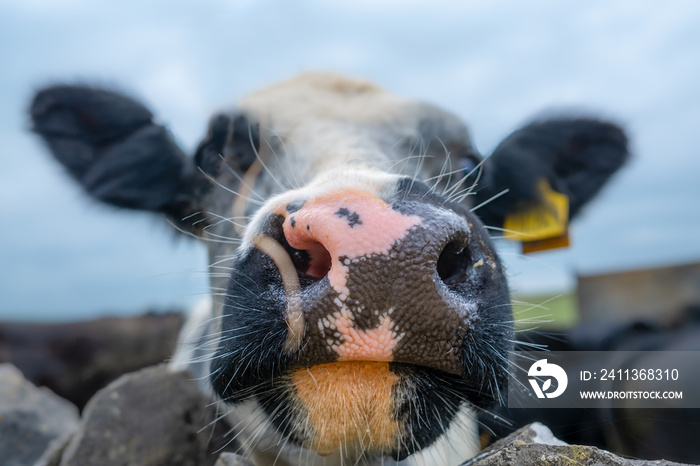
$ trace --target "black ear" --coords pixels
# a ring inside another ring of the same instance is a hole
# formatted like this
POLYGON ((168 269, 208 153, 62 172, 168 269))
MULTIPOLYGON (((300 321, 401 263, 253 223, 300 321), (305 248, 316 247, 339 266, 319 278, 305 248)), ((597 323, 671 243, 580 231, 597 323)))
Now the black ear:
POLYGON ((482 175, 476 187, 476 204, 483 204, 476 212, 486 225, 503 226, 505 217, 531 204, 540 201, 541 193, 538 187, 541 180, 546 180, 553 190, 566 195, 569 200, 569 219, 575 217, 584 205, 595 196, 609 179, 628 159, 627 137, 621 128, 611 123, 588 118, 556 119, 532 123, 508 136, 485 162, 482 175), (487 202, 507 189, 507 193, 487 202))
POLYGON ((183 154, 164 127, 153 122, 153 116, 147 108, 130 98, 111 91, 80 86, 55 86, 39 91, 34 98, 30 110, 34 130, 45 140, 54 156, 89 194, 99 200, 116 206, 165 213, 177 219, 197 211, 194 198, 196 180, 199 176, 192 161, 183 154))

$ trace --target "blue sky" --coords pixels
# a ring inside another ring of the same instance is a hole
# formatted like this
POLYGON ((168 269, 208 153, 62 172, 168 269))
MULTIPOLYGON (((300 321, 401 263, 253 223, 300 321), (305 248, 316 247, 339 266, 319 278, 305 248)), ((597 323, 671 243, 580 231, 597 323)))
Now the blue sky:
POLYGON ((144 100, 187 150, 194 148, 212 110, 254 89, 309 69, 336 71, 370 79, 395 92, 436 103, 461 116, 468 123, 479 151, 489 153, 502 138, 537 114, 564 109, 610 117, 624 125, 631 136, 634 159, 572 227, 573 248, 521 258, 512 244, 501 247, 514 289, 519 292, 557 291, 573 286, 576 275, 700 261, 700 160, 696 143, 700 120, 700 3, 695 1, 493 1, 489 2, 381 1, 181 1, 0 0, 0 129, 3 169, 0 173, 0 319, 74 319, 109 313, 133 314, 148 307, 189 306, 207 291, 205 251, 194 242, 176 238, 160 218, 112 209, 89 201, 47 156, 39 142, 27 132, 26 108, 33 91, 46 84, 61 81, 102 84, 121 89, 144 100))

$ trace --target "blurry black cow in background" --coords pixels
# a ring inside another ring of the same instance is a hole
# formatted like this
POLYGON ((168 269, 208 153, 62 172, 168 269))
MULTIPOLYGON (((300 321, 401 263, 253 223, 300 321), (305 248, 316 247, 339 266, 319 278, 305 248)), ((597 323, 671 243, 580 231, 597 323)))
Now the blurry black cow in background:
MULTIPOLYGON (((557 437, 569 443, 592 445, 634 458, 655 459, 663 458, 668 460, 696 464, 700 463, 700 445, 697 440, 700 429, 700 409, 689 409, 665 407, 660 399, 653 408, 537 409, 509 409, 501 406, 492 411, 498 418, 486 413, 481 417, 485 435, 493 434, 497 437, 503 437, 518 428, 534 421, 540 421, 547 425, 557 437)), ((532 351, 534 347, 545 348, 549 351, 624 351, 649 352, 635 355, 634 361, 619 360, 620 367, 675 368, 683 375, 676 387, 687 395, 700 392, 700 374, 695 371, 697 360, 676 356, 673 351, 697 351, 700 356, 700 303, 687 307, 671 325, 661 325, 646 321, 622 323, 589 322, 562 332, 529 331, 519 334, 519 340, 524 343, 520 350, 532 351)), ((590 390, 607 390, 611 387, 597 380, 590 390)), ((625 390, 624 383, 619 381, 615 385, 615 390, 625 390)), ((569 374, 577 374, 577 368, 566 367, 569 374)), ((651 384, 649 390, 656 390, 651 384)))

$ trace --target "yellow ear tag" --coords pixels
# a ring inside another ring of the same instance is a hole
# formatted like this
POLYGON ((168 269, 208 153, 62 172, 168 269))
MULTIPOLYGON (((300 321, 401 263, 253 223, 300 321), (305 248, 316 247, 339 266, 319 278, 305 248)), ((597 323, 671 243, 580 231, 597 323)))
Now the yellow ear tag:
POLYGON ((523 248, 525 253, 534 251, 568 246, 568 225, 569 201, 566 195, 554 191, 545 179, 540 179, 537 184, 540 195, 539 201, 508 215, 504 222, 505 238, 510 240, 523 242, 523 248), (526 246, 527 243, 533 243, 531 247, 526 246))

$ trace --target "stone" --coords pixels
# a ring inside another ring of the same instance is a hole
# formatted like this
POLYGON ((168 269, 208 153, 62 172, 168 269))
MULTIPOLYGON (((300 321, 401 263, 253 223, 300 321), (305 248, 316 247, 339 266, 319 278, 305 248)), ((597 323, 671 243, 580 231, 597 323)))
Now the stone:
POLYGON ((462 466, 506 466, 522 464, 555 465, 566 465, 577 466, 581 465, 644 466, 672 466, 681 464, 662 460, 657 461, 635 460, 620 457, 609 452, 590 446, 570 445, 556 438, 546 426, 537 422, 528 425, 516 431, 507 437, 496 442, 474 458, 462 464, 462 466))
POLYGON ((46 388, 38 388, 25 379, 21 372, 10 364, 0 364, 0 448, 3 466, 25 466, 35 464, 46 454, 60 447, 78 427, 78 411, 75 406, 59 397, 46 388))
POLYGON ((170 372, 164 364, 125 375, 97 393, 87 404, 79 428, 63 452, 60 466, 125 466, 130 465, 213 466, 219 453, 232 439, 226 434, 231 430, 220 417, 210 398, 204 395, 198 384, 188 372, 170 372))
POLYGON ((182 315, 175 313, 149 313, 138 316, 118 318, 108 317, 88 321, 65 323, 32 323, 10 322, 0 323, 0 362, 11 362, 35 385, 48 387, 58 395, 72 402, 82 409, 87 401, 101 388, 124 374, 165 361, 174 353, 179 330, 183 321, 182 315))

